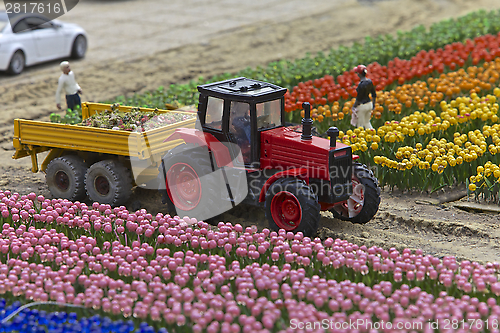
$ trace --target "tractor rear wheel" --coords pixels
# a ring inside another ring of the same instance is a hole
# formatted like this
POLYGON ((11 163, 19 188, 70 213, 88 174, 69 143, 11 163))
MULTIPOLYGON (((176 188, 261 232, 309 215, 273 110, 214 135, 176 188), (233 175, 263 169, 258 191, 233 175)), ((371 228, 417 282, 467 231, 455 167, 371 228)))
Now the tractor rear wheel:
POLYGON ((380 189, 378 185, 378 181, 368 167, 359 163, 353 163, 353 174, 352 178, 353 188, 353 193, 347 201, 335 206, 330 210, 335 217, 343 220, 350 221, 354 223, 363 224, 368 222, 374 217, 378 210, 380 202, 380 189))
POLYGON ((163 157, 159 175, 160 179, 160 192, 162 192, 163 202, 168 205, 169 212, 177 215, 181 217, 187 216, 201 220, 207 220, 219 214, 217 212, 222 206, 227 205, 231 206, 230 202, 221 202, 220 197, 221 193, 218 189, 221 187, 215 175, 211 160, 210 154, 207 147, 202 147, 191 144, 183 144, 171 150, 163 157))
POLYGON ((315 235, 320 218, 320 207, 317 196, 306 183, 302 180, 294 178, 284 178, 278 180, 271 185, 266 195, 265 208, 265 213, 269 223, 270 228, 275 231, 282 229, 295 233, 302 232, 304 236, 311 237, 315 235))
POLYGON ((132 179, 129 171, 124 165, 117 161, 113 160, 104 160, 95 163, 88 169, 85 178, 85 186, 88 195, 91 200, 103 204, 109 204, 112 206, 118 206, 124 204, 129 198, 132 192, 132 179))
POLYGON ((56 198, 61 198, 73 201, 84 199, 86 194, 84 185, 85 173, 88 167, 81 157, 74 155, 68 155, 52 159, 49 163, 46 170, 46 183, 52 195, 56 198))

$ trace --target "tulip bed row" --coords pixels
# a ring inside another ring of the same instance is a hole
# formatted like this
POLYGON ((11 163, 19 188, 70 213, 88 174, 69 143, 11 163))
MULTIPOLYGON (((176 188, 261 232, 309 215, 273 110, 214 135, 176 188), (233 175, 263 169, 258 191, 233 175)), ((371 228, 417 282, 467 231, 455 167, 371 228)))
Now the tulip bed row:
MULTIPOLYGON (((486 126, 486 133, 481 133, 480 128, 488 124, 492 125, 498 122, 498 105, 495 99, 500 96, 500 89, 493 86, 499 82, 500 58, 496 58, 479 66, 470 66, 451 72, 441 74, 436 78, 430 77, 426 80, 400 86, 389 91, 379 92, 372 121, 377 129, 365 131, 361 129, 349 130, 344 134, 341 130, 339 140, 352 146, 354 151, 358 152, 365 161, 370 161, 383 167, 374 170, 382 185, 396 186, 402 189, 436 190, 446 185, 452 185, 465 182, 477 167, 493 159, 500 147, 496 131, 497 126, 486 126), (379 120, 385 108, 393 112, 391 117, 387 111, 385 116, 397 119, 390 121, 379 120), (461 136, 461 143, 449 142, 447 138, 461 136), (439 105, 441 113, 437 115, 433 108, 439 105), (419 110, 428 112, 413 111, 418 105, 419 110)), ((339 102, 313 109, 313 114, 320 123, 325 119, 340 120, 350 111, 354 100, 345 102, 341 112, 339 102)), ((478 41, 488 41, 490 51, 496 54, 498 47, 498 37, 490 36, 481 36, 478 41)), ((493 183, 482 187, 483 191, 492 197, 497 197, 498 187, 493 183)), ((482 46, 478 52, 489 60, 491 55, 482 46)), ((455 43, 456 47, 450 49, 467 49, 463 44, 455 43)), ((320 79, 309 85, 320 85, 320 79)), ((473 56, 474 61, 478 62, 479 56, 473 56)), ((356 81, 352 80, 346 86, 350 86, 356 81)), ((471 43, 469 51, 475 50, 471 43)), ((458 53, 467 53, 463 50, 458 53)))
MULTIPOLYGON (((377 127, 388 121, 394 120, 399 121, 405 115, 412 112, 417 108, 422 111, 428 111, 445 101, 458 96, 469 93, 474 94, 486 94, 490 92, 498 93, 498 89, 493 89, 492 84, 497 84, 500 74, 500 58, 496 58, 495 61, 484 63, 481 67, 471 66, 467 68, 467 72, 463 69, 445 74, 441 74, 438 78, 429 77, 426 81, 416 81, 416 83, 399 86, 389 91, 379 91, 373 113, 372 124, 377 127)), ((331 125, 341 125, 351 119, 347 118, 342 123, 343 118, 350 113, 355 100, 353 99, 345 102, 342 108, 338 100, 331 105, 320 106, 312 109, 312 118, 318 121, 314 124, 321 131, 331 125)), ((304 116, 303 109, 300 114, 304 116)), ((339 128, 350 127, 346 125, 339 128)), ((499 120, 493 117, 493 121, 499 120)))
MULTIPOLYGON (((368 64, 368 76, 374 83, 378 90, 376 103, 373 115, 375 119, 374 125, 395 119, 395 115, 405 114, 417 108, 421 110, 432 108, 443 100, 453 98, 465 93, 489 93, 498 82, 500 75, 500 50, 499 46, 500 38, 500 32, 496 36, 490 35, 481 36, 463 43, 455 43, 447 45, 442 49, 419 52, 416 56, 409 60, 394 59, 386 66, 382 66, 377 63, 368 64), (485 62, 481 67, 475 66, 481 61, 485 62), (419 79, 414 84, 408 83, 419 79), (443 73, 445 69, 452 72, 443 73), (395 85, 399 85, 391 89, 387 89, 395 85)), ((334 125, 340 128, 349 127, 349 119, 343 120, 345 115, 350 114, 359 80, 355 72, 351 69, 335 79, 329 75, 297 85, 290 92, 285 95, 285 109, 293 114, 292 118, 297 122, 303 116, 302 103, 307 102, 318 107, 312 109, 312 115, 320 132, 325 132, 328 127, 334 125), (292 112, 298 109, 302 112, 292 112)))
POLYGON ((292 61, 284 60, 269 63, 266 67, 248 68, 237 73, 227 73, 206 79, 201 77, 186 84, 175 84, 168 87, 160 87, 156 90, 145 94, 128 97, 121 96, 109 103, 117 102, 126 105, 132 105, 162 109, 166 103, 180 103, 186 105, 196 104, 198 100, 197 86, 203 84, 239 76, 244 76, 276 84, 290 89, 302 82, 318 79, 327 75, 335 77, 343 74, 359 64, 361 58, 365 64, 377 63, 383 66, 388 64, 390 60, 397 58, 402 59, 409 59, 419 52, 433 49, 437 50, 455 42, 461 42, 488 34, 497 34, 500 30, 500 16, 498 11, 483 11, 468 14, 462 17, 434 23, 429 29, 419 26, 407 32, 398 31, 396 37, 390 34, 373 37, 366 37, 364 43, 355 43, 349 47, 341 46, 336 49, 332 49, 326 54, 321 52, 314 56, 308 55, 303 58, 292 61))
MULTIPOLYGON (((460 97, 448 103, 443 101, 441 105, 442 111, 438 117, 434 110, 427 113, 417 111, 401 120, 389 122, 375 130, 356 129, 340 133, 342 142, 350 145, 362 156, 382 166, 375 171, 382 185, 396 186, 402 189, 436 189, 444 184, 451 185, 461 182, 465 183, 469 176, 476 171, 476 167, 497 158, 500 147, 499 131, 500 126, 496 124, 498 107, 495 95, 489 95, 479 98, 475 93, 469 97, 460 97)), ((500 96, 500 88, 494 91, 500 96)))
MULTIPOLYGON (((86 308, 75 310, 79 317, 94 312, 92 317, 103 322, 106 315, 106 327, 123 325, 122 332, 134 330, 140 332, 163 328, 171 332, 293 332, 295 324, 327 321, 333 323, 363 322, 366 327, 383 321, 392 325, 420 325, 424 327, 433 321, 446 318, 464 323, 464 330, 481 331, 473 326, 497 321, 500 315, 497 299, 500 294, 499 263, 482 264, 466 261, 458 262, 452 257, 438 258, 415 251, 359 246, 339 239, 311 239, 282 230, 278 233, 221 222, 215 227, 194 219, 149 214, 144 210, 129 212, 123 207, 112 207, 95 203, 90 207, 82 203, 58 199, 49 200, 34 194, 23 196, 7 191, 0 193, 0 212, 3 225, 0 241, 0 293, 7 302, 57 302, 86 308), (132 319, 128 323, 116 322, 124 317, 132 319), (146 321, 152 328, 139 327, 146 321)), ((40 327, 47 328, 47 313, 23 312, 24 321, 12 320, 2 324, 2 331, 28 331, 28 320, 36 321, 40 327)), ((68 316, 59 320, 61 325, 72 326, 68 316)), ((75 327, 83 327, 81 321, 75 327)))
MULTIPOLYGON (((481 173, 469 179, 470 175, 476 173, 476 168, 499 160, 496 155, 500 148, 498 137, 498 105, 495 99, 500 96, 498 85, 500 76, 500 34, 483 36, 461 43, 452 43, 439 50, 422 51, 408 61, 395 59, 385 66, 374 63, 368 66, 369 76, 380 90, 395 84, 401 84, 392 89, 378 92, 372 120, 375 130, 358 129, 341 132, 338 140, 350 145, 366 161, 373 161, 375 173, 381 184, 408 190, 417 189, 435 191, 445 186, 466 183, 470 190, 478 188, 475 197, 497 200, 500 187, 495 176, 495 167, 489 175, 495 179, 484 178, 481 173), (423 77, 427 77, 425 81, 408 82, 423 77), (441 113, 433 110, 439 105, 441 113)), ((293 112, 303 101, 319 105, 312 113, 320 133, 333 124, 345 128, 350 117, 344 117, 350 113, 356 94, 355 88, 359 80, 352 70, 336 78, 329 76, 299 84, 288 97, 288 110, 293 112), (331 105, 320 105, 334 101, 331 105)))
MULTIPOLYGON (((20 302, 16 301, 8 306, 5 299, 0 299, 0 332, 13 332, 46 333, 48 331, 52 333, 62 332, 63 333, 79 333, 83 332, 104 333, 129 333, 135 331, 139 333, 153 333, 157 332, 156 330, 146 323, 142 323, 137 330, 135 323, 131 320, 119 320, 113 321, 107 317, 102 317, 98 315, 93 315, 88 318, 79 316, 74 312, 49 312, 42 310, 30 309, 29 306, 37 303, 32 303, 22 307, 20 302)), ((167 329, 160 329, 158 333, 168 333, 167 329)), ((51 302, 40 302, 46 306, 51 302)))

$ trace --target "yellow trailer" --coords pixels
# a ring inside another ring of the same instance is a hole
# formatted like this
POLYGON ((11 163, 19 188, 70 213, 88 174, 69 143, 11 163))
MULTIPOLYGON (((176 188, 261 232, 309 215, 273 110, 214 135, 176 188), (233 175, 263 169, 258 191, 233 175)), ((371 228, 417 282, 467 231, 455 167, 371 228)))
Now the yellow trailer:
MULTIPOLYGON (((133 132, 122 130, 101 128, 21 119, 14 119, 14 137, 13 144, 16 150, 12 158, 16 159, 30 156, 32 161, 32 172, 43 171, 46 175, 46 183, 54 197, 76 200, 83 200, 87 194, 91 200, 116 206, 125 203, 129 197, 133 186, 149 187, 156 182, 162 157, 171 149, 185 141, 181 139, 165 142, 163 141, 178 128, 194 128, 196 121, 194 110, 157 110, 159 114, 175 113, 195 116, 189 119, 142 132, 133 132), (39 167, 38 153, 49 151, 39 167)), ((82 103, 82 118, 86 119, 94 114, 112 109, 110 104, 82 103)), ((128 112, 135 108, 127 106, 118 106, 117 111, 128 112)), ((141 112, 151 112, 156 110, 140 107, 141 112)))

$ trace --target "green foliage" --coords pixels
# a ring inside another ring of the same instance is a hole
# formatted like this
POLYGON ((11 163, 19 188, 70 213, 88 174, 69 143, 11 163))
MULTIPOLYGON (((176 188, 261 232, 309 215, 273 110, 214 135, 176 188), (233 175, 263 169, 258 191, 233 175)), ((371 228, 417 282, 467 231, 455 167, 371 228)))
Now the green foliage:
POLYGON ((66 113, 63 117, 59 114, 53 113, 50 116, 50 121, 54 123, 75 124, 79 124, 82 120, 82 112, 80 107, 76 106, 75 110, 68 109, 67 108, 66 113))
POLYGON ((272 62, 265 66, 258 66, 254 68, 247 68, 236 73, 226 73, 206 79, 201 77, 186 84, 174 84, 167 88, 161 87, 154 91, 141 95, 135 95, 130 97, 120 96, 113 100, 105 103, 118 103, 143 107, 164 108, 165 104, 177 102, 186 105, 196 104, 198 100, 198 93, 196 87, 201 84, 242 76, 273 83, 290 89, 300 82, 318 78, 328 74, 333 76, 337 76, 361 63, 367 64, 375 62, 385 66, 392 58, 409 59, 421 50, 437 49, 454 42, 460 42, 487 34, 497 34, 500 30, 500 11, 490 11, 480 10, 456 19, 445 20, 434 24, 428 29, 421 25, 407 32, 398 31, 395 36, 389 34, 365 38, 364 43, 354 43, 351 47, 343 46, 333 49, 327 54, 320 52, 314 56, 308 54, 303 58, 292 61, 284 60, 272 62))

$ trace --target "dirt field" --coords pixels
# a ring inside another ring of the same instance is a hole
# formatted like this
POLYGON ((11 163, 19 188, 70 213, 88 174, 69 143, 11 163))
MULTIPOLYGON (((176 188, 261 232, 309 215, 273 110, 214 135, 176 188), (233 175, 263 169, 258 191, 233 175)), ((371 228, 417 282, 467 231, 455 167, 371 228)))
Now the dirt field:
MULTIPOLYGON (((254 67, 276 59, 302 57, 307 52, 327 51, 336 46, 362 40, 365 36, 410 29, 419 24, 427 25, 445 18, 460 16, 478 8, 493 9, 500 8, 499 0, 444 0, 284 1, 254 1, 242 8, 242 2, 212 1, 209 8, 203 1, 171 1, 147 0, 113 1, 83 0, 76 8, 65 16, 64 20, 79 23, 89 32, 90 46, 87 58, 71 63, 84 92, 83 99, 87 101, 100 101, 120 95, 150 90, 173 83, 184 82, 202 75, 206 77, 223 72, 235 72, 248 66, 254 67)), ((380 211, 372 221, 365 225, 356 225, 334 219, 327 213, 322 217, 320 235, 344 238, 360 244, 402 248, 422 248, 426 253, 439 256, 450 255, 481 262, 498 260, 500 253, 499 214, 467 212, 439 202, 447 201, 444 191, 433 197, 404 194, 383 190, 380 211)), ((0 74, 0 93, 2 100, 2 111, 0 115, 0 188, 23 193, 34 191, 50 197, 43 174, 31 174, 29 158, 12 160, 13 118, 47 120, 50 113, 56 111, 54 97, 59 71, 57 61, 31 68, 18 77, 10 77, 0 74)), ((247 224, 267 225, 261 210, 238 207, 223 216, 225 220, 247 224)), ((156 193, 138 189, 128 205, 129 209, 147 208, 154 212, 164 210, 156 193)))

